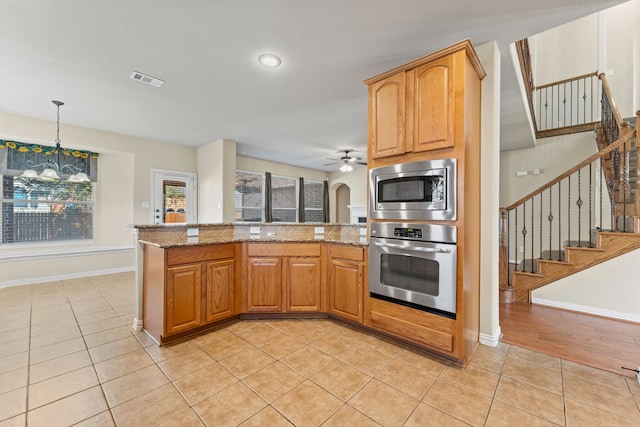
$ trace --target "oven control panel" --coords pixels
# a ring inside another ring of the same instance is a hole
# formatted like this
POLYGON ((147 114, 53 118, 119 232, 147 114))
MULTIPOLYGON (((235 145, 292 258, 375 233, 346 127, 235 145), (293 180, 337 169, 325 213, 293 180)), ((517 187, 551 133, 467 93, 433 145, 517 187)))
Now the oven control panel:
POLYGON ((395 228, 394 231, 394 237, 405 238, 415 238, 422 239, 422 229, 416 228, 395 228))

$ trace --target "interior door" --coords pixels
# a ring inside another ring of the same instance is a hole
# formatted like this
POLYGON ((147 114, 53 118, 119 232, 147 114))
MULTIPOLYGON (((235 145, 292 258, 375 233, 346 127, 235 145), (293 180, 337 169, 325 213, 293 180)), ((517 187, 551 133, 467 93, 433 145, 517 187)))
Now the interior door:
POLYGON ((174 224, 197 223, 196 202, 197 194, 195 174, 181 172, 158 170, 152 170, 152 175, 151 180, 152 186, 151 193, 152 197, 151 208, 151 223, 156 224, 174 224))

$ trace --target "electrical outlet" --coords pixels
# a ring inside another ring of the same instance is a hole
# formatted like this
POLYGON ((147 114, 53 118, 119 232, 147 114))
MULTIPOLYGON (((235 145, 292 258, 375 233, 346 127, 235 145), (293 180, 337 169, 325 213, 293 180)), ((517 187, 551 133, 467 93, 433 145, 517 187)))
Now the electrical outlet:
POLYGON ((197 228, 187 228, 187 236, 191 237, 192 236, 198 236, 199 234, 199 229, 197 228))
POLYGON ((314 233, 317 234, 323 234, 324 232, 324 227, 314 227, 314 233))
POLYGON ((250 229, 250 234, 259 234, 260 232, 260 227, 256 226, 251 226, 250 229))

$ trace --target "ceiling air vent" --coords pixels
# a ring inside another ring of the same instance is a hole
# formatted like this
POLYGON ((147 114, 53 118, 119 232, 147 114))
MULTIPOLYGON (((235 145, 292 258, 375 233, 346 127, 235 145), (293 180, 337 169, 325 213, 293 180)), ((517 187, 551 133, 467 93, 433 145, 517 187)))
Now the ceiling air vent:
POLYGON ((131 79, 135 80, 151 85, 155 87, 159 87, 163 85, 165 83, 163 80, 152 77, 139 72, 134 71, 130 76, 131 79))

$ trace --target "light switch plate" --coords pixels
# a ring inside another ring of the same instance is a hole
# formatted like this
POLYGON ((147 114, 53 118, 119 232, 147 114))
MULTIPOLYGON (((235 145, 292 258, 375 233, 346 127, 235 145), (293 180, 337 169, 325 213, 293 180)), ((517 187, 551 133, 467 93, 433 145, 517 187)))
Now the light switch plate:
POLYGON ((314 229, 314 233, 317 234, 323 234, 324 232, 324 227, 315 227, 314 229))
POLYGON ((198 243, 199 241, 199 237, 195 236, 196 237, 187 237, 187 243, 198 243))
POLYGON ((250 227, 250 233, 253 234, 259 234, 260 232, 260 227, 258 226, 254 226, 250 227))
POLYGON ((187 228, 187 236, 198 236, 199 234, 199 229, 197 228, 187 228))
POLYGON ((359 231, 359 232, 361 236, 365 236, 366 234, 366 228, 362 227, 364 228, 360 228, 359 231))

